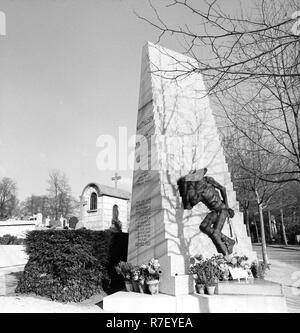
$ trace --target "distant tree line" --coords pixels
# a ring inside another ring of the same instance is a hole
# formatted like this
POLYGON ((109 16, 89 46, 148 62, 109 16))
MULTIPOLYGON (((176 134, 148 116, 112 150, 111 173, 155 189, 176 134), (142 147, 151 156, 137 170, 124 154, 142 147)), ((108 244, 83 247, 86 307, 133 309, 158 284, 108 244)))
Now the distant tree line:
POLYGON ((67 176, 62 172, 58 170, 53 170, 49 173, 47 194, 43 195, 37 195, 33 194, 25 199, 26 200, 20 202, 17 198, 17 186, 16 181, 8 177, 0 178, 0 220, 2 220, 13 217, 22 219, 26 219, 38 213, 42 213, 43 217, 49 217, 54 220, 58 220, 60 216, 67 217, 78 214, 79 203, 72 195, 72 193, 67 176))
POLYGON ((18 203, 16 194, 17 192, 17 188, 16 183, 13 179, 6 177, 4 177, 0 179, 0 219, 2 219, 8 216, 12 216, 14 213, 16 209, 18 203))

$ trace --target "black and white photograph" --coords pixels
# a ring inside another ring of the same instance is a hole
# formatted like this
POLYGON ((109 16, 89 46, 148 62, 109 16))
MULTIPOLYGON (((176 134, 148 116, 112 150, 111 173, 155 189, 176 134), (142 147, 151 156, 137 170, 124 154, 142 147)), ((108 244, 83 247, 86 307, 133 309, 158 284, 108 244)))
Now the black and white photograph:
POLYGON ((204 314, 277 313, 300 313, 300 0, 0 0, 0 314, 44 313, 95 314, 104 328, 126 328, 134 331, 146 328, 199 328, 204 314))

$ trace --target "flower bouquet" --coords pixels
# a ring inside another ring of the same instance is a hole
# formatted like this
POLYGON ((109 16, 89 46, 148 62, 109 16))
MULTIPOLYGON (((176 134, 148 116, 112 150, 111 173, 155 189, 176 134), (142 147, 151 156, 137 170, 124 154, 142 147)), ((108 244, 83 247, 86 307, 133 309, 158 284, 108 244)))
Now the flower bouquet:
POLYGON ((203 268, 203 265, 204 261, 202 256, 196 256, 190 258, 190 264, 189 273, 192 274, 195 281, 195 286, 196 292, 200 294, 204 294, 205 292, 205 285, 207 281, 203 268))
POLYGON ((244 256, 235 256, 228 260, 227 264, 229 268, 230 273, 230 277, 231 279, 240 281, 240 279, 244 279, 246 280, 246 282, 249 277, 253 277, 251 272, 249 263, 248 262, 248 257, 244 256))
POLYGON ((121 260, 115 268, 116 269, 116 273, 122 275, 124 279, 126 289, 128 292, 133 291, 132 279, 133 265, 130 263, 122 261, 121 260))
POLYGON ((219 256, 213 256, 212 258, 204 260, 202 256, 192 258, 190 268, 190 274, 193 274, 195 280, 196 288, 196 292, 203 294, 205 288, 208 294, 214 294, 215 289, 216 285, 222 276, 222 271, 219 266, 220 265, 219 260, 220 260, 219 256))
POLYGON ((141 270, 140 266, 133 266, 131 272, 132 279, 133 291, 138 292, 140 292, 139 283, 140 278, 141 274, 141 270))
POLYGON ((220 280, 222 275, 222 272, 219 266, 218 260, 218 256, 214 256, 211 258, 206 260, 204 266, 204 270, 207 281, 206 284, 206 288, 207 292, 209 295, 213 295, 215 293, 215 289, 217 284, 220 280))
POLYGON ((148 265, 145 265, 144 271, 145 281, 148 286, 148 287, 150 294, 155 295, 159 293, 159 280, 161 271, 160 270, 160 265, 158 260, 153 258, 149 261, 148 265))

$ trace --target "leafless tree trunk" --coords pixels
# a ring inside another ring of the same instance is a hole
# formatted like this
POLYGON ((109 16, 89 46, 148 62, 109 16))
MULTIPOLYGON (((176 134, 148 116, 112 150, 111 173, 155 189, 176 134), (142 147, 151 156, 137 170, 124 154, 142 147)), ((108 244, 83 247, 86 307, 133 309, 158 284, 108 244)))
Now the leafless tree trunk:
POLYGON ((269 263, 267 254, 267 250, 265 232, 264 226, 263 211, 263 207, 260 197, 257 191, 256 194, 256 195, 258 207, 260 224, 261 234, 262 252, 262 256, 264 264, 268 265, 269 263))
POLYGON ((251 237, 251 235, 249 221, 249 209, 247 209, 249 208, 245 209, 245 218, 247 233, 248 237, 251 237))
POLYGON ((260 242, 260 238, 257 225, 256 220, 255 218, 254 220, 255 227, 256 233, 256 237, 258 244, 260 242))
MULTIPOLYGON (((230 168, 233 173, 233 180, 234 184, 237 189, 238 200, 242 200, 242 205, 244 204, 246 198, 248 203, 254 200, 258 206, 259 217, 261 233, 261 238, 263 259, 266 264, 268 264, 266 241, 263 216, 263 209, 267 207, 272 197, 278 192, 280 188, 279 184, 274 184, 263 181, 253 173, 249 172, 249 168, 257 169, 262 173, 266 172, 271 169, 278 166, 270 162, 273 160, 264 151, 256 149, 255 144, 248 141, 243 138, 236 139, 236 133, 233 133, 233 139, 225 142, 225 150, 230 168)), ((255 132, 250 129, 251 137, 258 138, 262 141, 261 132, 257 128, 255 132)))
POLYGON ((281 228, 283 241, 285 245, 288 245, 288 243, 285 230, 284 219, 283 208, 280 208, 280 212, 281 228))
POLYGON ((273 237, 271 222, 271 213, 269 209, 268 210, 268 221, 269 231, 270 237, 270 241, 272 241, 273 237))

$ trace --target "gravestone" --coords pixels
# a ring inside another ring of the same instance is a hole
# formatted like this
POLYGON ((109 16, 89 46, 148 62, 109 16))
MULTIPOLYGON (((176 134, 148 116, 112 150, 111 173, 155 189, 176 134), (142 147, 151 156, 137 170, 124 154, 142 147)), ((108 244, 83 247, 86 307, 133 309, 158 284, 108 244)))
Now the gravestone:
POLYGON ((45 220, 45 226, 48 227, 50 226, 50 222, 51 220, 48 215, 47 218, 45 220))
POLYGON ((65 227, 65 219, 61 214, 61 217, 59 219, 60 223, 60 227, 63 227, 61 228, 65 227))
POLYGON ((60 220, 56 220, 52 219, 54 220, 50 220, 49 225, 51 228, 61 228, 61 222, 60 220))
POLYGON ((43 217, 42 213, 37 213, 36 216, 36 225, 38 226, 42 226, 43 224, 43 217))
POLYGON ((73 216, 72 216, 69 221, 69 228, 74 229, 75 229, 78 222, 79 221, 77 217, 73 216))
POLYGON ((202 76, 198 73, 173 80, 183 70, 197 65, 196 60, 148 42, 143 50, 137 123, 137 138, 135 152, 135 165, 133 177, 131 212, 129 231, 128 261, 137 264, 147 263, 152 257, 159 259, 162 271, 160 282, 160 292, 171 295, 190 294, 193 290, 192 276, 188 275, 189 259, 192 255, 201 254, 205 257, 210 257, 218 252, 208 236, 199 231, 199 225, 208 212, 204 205, 199 204, 189 211, 183 209, 176 181, 193 169, 208 168, 207 176, 212 176, 221 184, 226 187, 229 205, 236 212, 232 222, 232 231, 227 223, 221 232, 236 240, 233 253, 239 255, 245 255, 252 259, 256 259, 256 254, 252 250, 251 240, 247 235, 242 213, 240 212, 221 144, 214 116, 207 97, 202 76))

